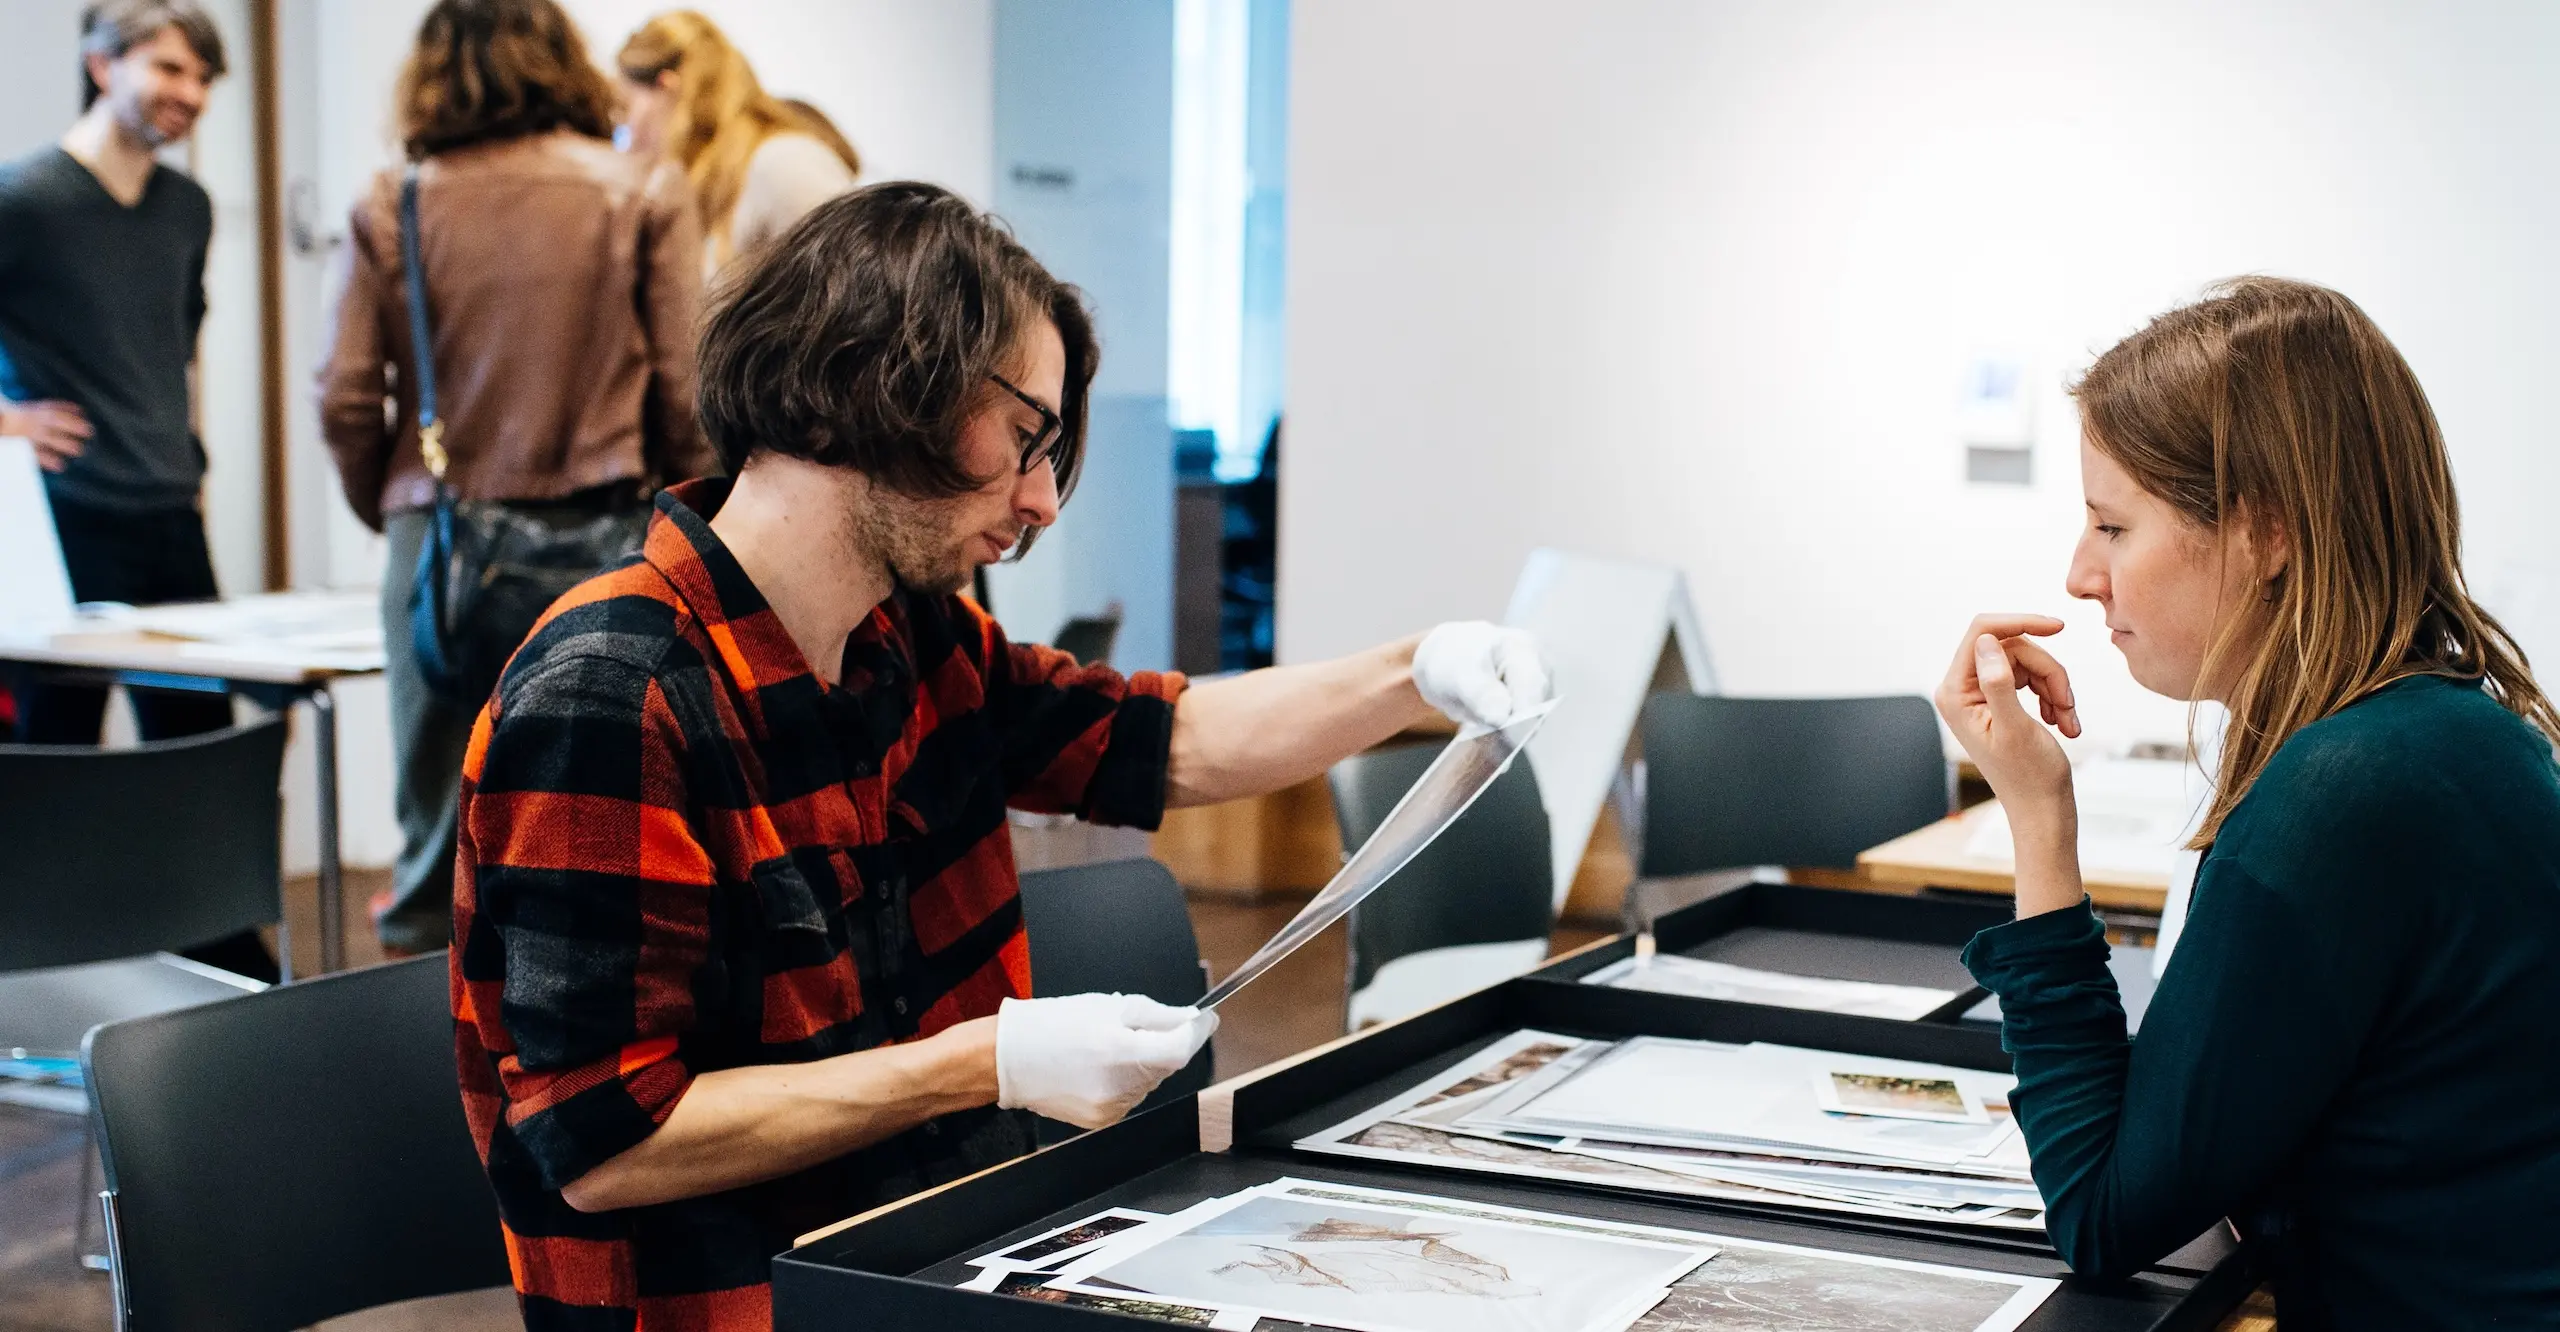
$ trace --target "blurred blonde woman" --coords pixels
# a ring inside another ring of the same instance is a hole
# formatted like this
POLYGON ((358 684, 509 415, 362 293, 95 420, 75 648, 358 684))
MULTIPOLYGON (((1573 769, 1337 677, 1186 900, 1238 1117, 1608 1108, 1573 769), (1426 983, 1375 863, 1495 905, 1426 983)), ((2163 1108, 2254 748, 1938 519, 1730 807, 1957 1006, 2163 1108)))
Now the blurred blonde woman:
POLYGON ((655 16, 630 36, 618 54, 629 150, 643 156, 663 156, 681 166, 690 178, 703 221, 706 276, 779 234, 816 205, 852 187, 860 170, 859 156, 830 122, 809 105, 768 95, 745 58, 708 17, 681 9, 655 16))

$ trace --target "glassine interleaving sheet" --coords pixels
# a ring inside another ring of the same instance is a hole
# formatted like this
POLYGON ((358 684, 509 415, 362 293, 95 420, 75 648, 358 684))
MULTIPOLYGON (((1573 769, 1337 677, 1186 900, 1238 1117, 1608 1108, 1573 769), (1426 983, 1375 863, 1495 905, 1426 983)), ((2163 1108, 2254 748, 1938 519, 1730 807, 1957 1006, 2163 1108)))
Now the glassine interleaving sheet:
POLYGON ((1552 700, 1493 730, 1462 732, 1437 757, 1362 846, 1306 907, 1201 1001, 1200 1009, 1212 1009, 1333 923, 1413 859, 1461 815, 1510 766, 1554 707, 1552 700))

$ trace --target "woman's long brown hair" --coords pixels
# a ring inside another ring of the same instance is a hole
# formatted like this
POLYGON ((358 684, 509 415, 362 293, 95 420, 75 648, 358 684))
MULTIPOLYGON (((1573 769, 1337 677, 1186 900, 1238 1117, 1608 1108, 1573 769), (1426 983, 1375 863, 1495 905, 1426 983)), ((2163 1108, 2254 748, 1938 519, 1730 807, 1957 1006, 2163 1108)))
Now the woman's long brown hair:
POLYGON ((412 161, 475 143, 564 129, 599 139, 611 137, 615 96, 603 73, 595 67, 574 25, 553 0, 440 0, 422 20, 415 45, 400 75, 396 97, 404 148, 412 161))
POLYGON ((2074 388, 2090 443, 2205 533, 2235 521, 2287 538, 2287 561, 2259 598, 2222 609, 2200 679, 2233 681, 2214 799, 2193 845, 2208 846, 2279 747, 2295 733, 2397 680, 2425 674, 2480 681, 2492 697, 2560 742, 2560 722, 2513 638, 2468 593, 2461 571, 2458 506, 2442 432, 2416 376, 2379 327, 2354 302, 2327 288, 2265 276, 2217 283, 2199 302, 2171 311, 2102 355, 2074 388))
POLYGON ((665 73, 676 73, 679 86, 665 137, 665 154, 688 172, 715 264, 732 258, 731 221, 752 158, 765 141, 780 133, 806 133, 828 146, 855 176, 860 172, 859 156, 832 124, 766 92, 744 56, 709 18, 692 10, 675 10, 650 18, 626 40, 615 61, 623 78, 637 84, 655 84, 665 73))

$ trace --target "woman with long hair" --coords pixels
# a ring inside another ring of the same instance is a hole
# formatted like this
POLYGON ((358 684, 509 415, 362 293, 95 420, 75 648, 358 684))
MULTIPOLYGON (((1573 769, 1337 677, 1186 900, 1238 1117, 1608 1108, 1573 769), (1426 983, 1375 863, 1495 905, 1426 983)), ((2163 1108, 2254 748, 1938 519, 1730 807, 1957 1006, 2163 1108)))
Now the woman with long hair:
POLYGON ((1976 938, 1966 963, 2000 997, 2018 1081, 2013 1100, 2058 1249, 2084 1275, 2125 1277, 2226 1217, 2271 1273, 2287 1332, 2560 1324, 2560 1229, 2547 1216, 2560 1171, 2560 723, 2513 640, 2465 589, 2452 472, 2438 423, 2412 370, 2365 312, 2334 290, 2248 277, 2222 284, 2106 351, 2078 384, 2087 522, 2065 586, 2098 604, 2136 680, 2154 692, 2229 708, 2189 918, 2137 1040, 2128 1039, 2102 928, 2082 894, 2071 769, 2053 735, 2081 729, 2068 675, 2035 640, 2063 627, 2050 617, 1993 614, 1974 621, 1936 700, 2003 803, 2015 838, 2019 919, 1976 938))
POLYGON ((812 105, 768 94, 744 56, 710 19, 693 10, 677 10, 652 17, 628 38, 617 57, 629 150, 643 156, 662 156, 683 168, 693 185, 704 226, 706 274, 778 235, 816 205, 851 188, 860 170, 859 157, 835 126, 812 105))
MULTIPOLYGON (((386 948, 409 953, 443 947, 450 935, 456 800, 464 750, 480 702, 428 677, 414 648, 413 593, 439 495, 494 503, 531 523, 569 533, 626 527, 636 543, 653 487, 709 473, 717 464, 694 421, 693 327, 701 302, 700 237, 689 188, 680 171, 637 161, 611 148, 615 92, 554 0, 442 0, 425 16, 397 87, 397 115, 411 168, 384 171, 354 208, 334 349, 320 377, 322 425, 354 513, 390 539, 383 593, 402 847, 389 897, 375 905, 376 926, 386 948), (402 193, 413 168, 428 346, 414 346, 403 251, 402 193), (421 354, 432 360, 440 441, 423 449, 418 414, 421 354)), ((478 657, 501 661, 527 626, 486 617, 461 629, 490 638, 478 657)))

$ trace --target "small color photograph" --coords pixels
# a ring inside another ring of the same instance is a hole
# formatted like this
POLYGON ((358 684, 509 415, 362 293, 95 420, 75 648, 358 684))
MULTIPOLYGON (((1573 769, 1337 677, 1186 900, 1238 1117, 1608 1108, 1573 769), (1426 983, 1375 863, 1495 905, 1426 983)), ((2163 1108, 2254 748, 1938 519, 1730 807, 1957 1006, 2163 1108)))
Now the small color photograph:
POLYGON ((1954 1080, 1833 1071, 1827 1076, 1837 1107, 1846 1112, 1893 1115, 1924 1115, 1972 1118, 1972 1108, 1954 1080))

